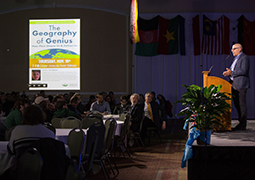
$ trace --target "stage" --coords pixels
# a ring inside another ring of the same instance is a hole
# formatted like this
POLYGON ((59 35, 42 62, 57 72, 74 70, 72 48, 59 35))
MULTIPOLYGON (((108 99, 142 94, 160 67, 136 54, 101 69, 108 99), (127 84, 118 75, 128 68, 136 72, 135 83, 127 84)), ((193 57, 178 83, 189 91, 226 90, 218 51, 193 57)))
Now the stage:
MULTIPOLYGON (((193 158, 188 160, 188 180, 197 180, 201 179, 206 180, 215 179, 219 180, 220 179, 229 180, 227 179, 235 180, 246 180, 255 179, 255 120, 248 120, 247 127, 246 131, 219 132, 214 132, 211 137, 211 145, 205 146, 198 145, 195 141, 192 147, 193 151, 193 158)), ((235 127, 238 121, 232 120, 232 127, 235 127)))

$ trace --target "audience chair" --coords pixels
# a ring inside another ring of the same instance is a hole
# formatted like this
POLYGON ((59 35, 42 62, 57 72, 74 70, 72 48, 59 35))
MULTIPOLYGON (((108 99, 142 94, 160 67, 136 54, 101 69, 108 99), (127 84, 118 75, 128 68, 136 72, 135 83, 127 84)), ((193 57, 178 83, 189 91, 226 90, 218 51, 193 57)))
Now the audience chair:
POLYGON ((61 126, 61 128, 81 128, 81 121, 78 119, 74 117, 71 116, 66 118, 60 122, 61 126))
MULTIPOLYGON (((101 158, 104 154, 103 152, 104 142, 105 132, 105 128, 104 124, 95 122, 97 123, 95 123, 89 127, 89 129, 87 132, 86 140, 86 144, 85 155, 83 161, 82 161, 84 165, 88 160, 89 158, 89 153, 91 149, 92 144, 92 140, 96 133, 97 134, 98 132, 98 143, 95 151, 95 155, 93 161, 94 163, 97 162, 99 163, 103 172, 105 179, 107 179, 107 175, 109 178, 109 175, 105 168, 104 162, 103 162, 101 158)), ((88 173, 85 170, 86 174, 88 173)))
POLYGON ((72 159, 76 160, 77 164, 77 170, 80 170, 82 154, 85 140, 85 134, 83 130, 78 128, 73 128, 69 133, 68 137, 67 144, 70 150, 70 154, 72 159))
POLYGON ((130 157, 130 153, 129 153, 127 148, 125 144, 125 140, 126 138, 129 133, 130 123, 130 114, 126 114, 123 127, 122 128, 120 136, 116 135, 115 138, 116 136, 116 143, 117 145, 120 149, 124 157, 125 157, 124 151, 123 148, 125 148, 126 152, 127 152, 129 157, 130 157))
POLYGON ((60 122, 66 118, 64 117, 56 117, 52 119, 51 122, 53 126, 53 127, 57 128, 61 128, 61 126, 60 122))
POLYGON ((159 129, 156 127, 148 127, 147 129, 147 133, 149 145, 150 145, 151 136, 154 132, 154 136, 156 133, 159 137, 160 143, 162 143, 162 141, 159 129))
POLYGON ((98 111, 93 111, 89 113, 85 116, 96 116, 100 118, 103 118, 103 114, 98 111))
POLYGON ((119 120, 124 122, 125 120, 125 116, 126 118, 127 113, 123 112, 124 113, 121 113, 119 120))
POLYGON ((91 134, 90 139, 90 148, 87 149, 88 154, 87 155, 87 161, 84 166, 85 176, 85 180, 86 178, 87 177, 89 172, 92 168, 93 163, 95 154, 97 147, 99 135, 98 131, 93 132, 95 133, 89 133, 91 134))
POLYGON ((40 154, 36 148, 30 148, 28 149, 22 153, 18 159, 18 168, 17 179, 20 180, 25 180, 23 179, 30 180, 40 180, 41 178, 41 173, 43 165, 43 160, 40 154))
POLYGON ((117 167, 113 157, 111 153, 113 149, 114 142, 115 132, 117 125, 117 123, 115 119, 111 118, 107 120, 106 120, 105 124, 106 130, 105 134, 104 149, 105 157, 108 162, 113 173, 115 176, 115 173, 111 165, 110 160, 111 159, 114 165, 117 172, 117 176, 119 173, 119 171, 117 167))
POLYGON ((145 146, 141 138, 140 133, 142 129, 144 118, 145 117, 143 113, 143 115, 140 123, 139 131, 137 132, 135 132, 129 131, 129 135, 128 133, 129 138, 134 138, 138 146, 141 147, 140 145, 141 143, 142 147, 146 147, 145 146))
POLYGON ((103 119, 101 117, 90 115, 92 116, 87 116, 82 119, 82 129, 86 129, 88 128, 96 122, 103 124, 103 119))
POLYGON ((55 134, 56 134, 56 130, 54 126, 50 123, 49 122, 45 122, 44 125, 45 127, 49 129, 55 134))

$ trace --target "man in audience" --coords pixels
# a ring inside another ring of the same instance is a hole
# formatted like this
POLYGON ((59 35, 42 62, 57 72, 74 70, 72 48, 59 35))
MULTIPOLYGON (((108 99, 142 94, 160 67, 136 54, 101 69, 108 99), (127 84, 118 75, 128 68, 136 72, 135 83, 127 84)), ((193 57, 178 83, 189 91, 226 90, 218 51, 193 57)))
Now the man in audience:
POLYGON ((56 109, 58 109, 54 112, 54 116, 51 118, 60 117, 67 117, 71 116, 75 117, 79 119, 81 119, 81 116, 80 116, 74 112, 69 110, 68 108, 67 110, 67 105, 65 100, 61 100, 57 102, 56 105, 56 109))
POLYGON ((14 105, 13 108, 6 118, 5 121, 5 126, 8 128, 10 128, 14 126, 21 125, 22 123, 22 115, 24 108, 25 108, 29 105, 29 101, 26 99, 21 98, 17 100, 14 105))
POLYGON ((127 97, 126 95, 122 95, 120 98, 120 103, 115 106, 113 112, 113 114, 121 114, 121 113, 129 111, 130 107, 131 106, 127 104, 127 97))
POLYGON ((132 132, 138 132, 140 128, 140 124, 143 117, 143 114, 144 112, 141 104, 137 103, 139 102, 139 95, 136 93, 135 93, 130 96, 131 105, 130 110, 131 120, 130 118, 131 123, 130 130, 132 130, 132 132))
POLYGON ((92 103, 96 101, 96 99, 94 95, 90 95, 89 101, 88 102, 85 106, 88 111, 90 108, 92 103))
POLYGON ((166 124, 165 120, 166 118, 166 114, 164 110, 159 106, 159 104, 154 101, 152 101, 152 97, 151 93, 146 93, 145 96, 145 101, 142 105, 144 112, 144 119, 142 129, 140 134, 142 139, 143 139, 148 136, 147 135, 146 132, 148 127, 156 127, 160 130, 164 130, 166 128, 166 124))
POLYGON ((107 114, 111 114, 111 111, 109 103, 105 102, 103 96, 103 94, 102 93, 98 93, 96 96, 96 101, 93 103, 92 104, 90 110, 91 111, 98 111, 103 114, 105 115, 107 114))
POLYGON ((74 112, 78 115, 82 117, 82 118, 86 116, 84 113, 85 112, 81 112, 78 110, 79 102, 80 104, 80 99, 77 97, 72 97, 74 98, 71 98, 69 106, 68 104, 68 109, 74 112))

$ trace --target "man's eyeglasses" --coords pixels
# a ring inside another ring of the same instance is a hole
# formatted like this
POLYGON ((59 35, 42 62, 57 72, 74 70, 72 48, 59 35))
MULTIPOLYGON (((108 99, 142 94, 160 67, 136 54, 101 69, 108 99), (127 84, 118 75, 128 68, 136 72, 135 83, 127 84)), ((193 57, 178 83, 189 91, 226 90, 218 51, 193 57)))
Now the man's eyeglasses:
POLYGON ((232 48, 232 50, 239 49, 237 48, 232 48))

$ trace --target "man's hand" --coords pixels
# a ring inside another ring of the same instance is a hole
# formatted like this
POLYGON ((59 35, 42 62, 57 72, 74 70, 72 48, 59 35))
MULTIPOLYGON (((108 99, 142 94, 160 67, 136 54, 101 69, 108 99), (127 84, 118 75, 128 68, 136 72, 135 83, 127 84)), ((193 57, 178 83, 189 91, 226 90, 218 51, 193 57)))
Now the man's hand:
POLYGON ((166 128, 166 123, 167 122, 163 121, 162 128, 162 130, 165 130, 166 128))
POLYGON ((227 70, 223 72, 223 75, 226 76, 231 76, 232 71, 228 68, 225 69, 227 70))

